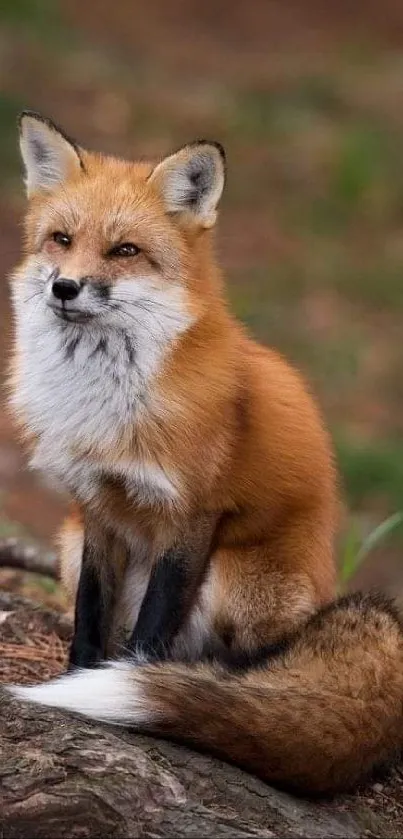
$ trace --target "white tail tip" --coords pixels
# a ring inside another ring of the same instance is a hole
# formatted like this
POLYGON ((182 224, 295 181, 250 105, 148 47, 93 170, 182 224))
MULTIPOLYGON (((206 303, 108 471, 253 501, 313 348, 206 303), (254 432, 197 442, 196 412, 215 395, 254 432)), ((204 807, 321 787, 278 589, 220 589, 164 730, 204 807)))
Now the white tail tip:
POLYGON ((146 707, 145 692, 142 679, 136 678, 136 668, 124 662, 116 662, 96 669, 80 670, 74 673, 64 675, 52 681, 31 687, 12 685, 7 690, 17 699, 78 713, 96 720, 116 724, 144 724, 150 721, 151 716, 146 707))

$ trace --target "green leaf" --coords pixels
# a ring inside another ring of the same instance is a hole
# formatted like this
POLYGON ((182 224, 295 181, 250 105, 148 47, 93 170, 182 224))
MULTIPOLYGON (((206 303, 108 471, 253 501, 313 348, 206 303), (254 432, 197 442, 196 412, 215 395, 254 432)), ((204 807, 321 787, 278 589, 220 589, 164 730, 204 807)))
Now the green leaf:
POLYGON ((358 567, 370 552, 376 547, 388 536, 396 529, 403 524, 403 512, 397 512, 391 516, 374 529, 364 541, 359 550, 356 559, 356 567, 358 567))
POLYGON ((343 584, 349 580, 355 572, 357 556, 359 551, 359 545, 360 541, 357 526, 355 520, 351 524, 345 540, 342 555, 342 562, 340 576, 343 584))
POLYGON ((340 573, 340 580, 342 588, 355 573, 359 567, 371 551, 377 547, 381 542, 400 526, 403 525, 403 512, 396 512, 374 529, 362 543, 359 536, 356 521, 352 522, 346 537, 342 552, 342 557, 340 573))

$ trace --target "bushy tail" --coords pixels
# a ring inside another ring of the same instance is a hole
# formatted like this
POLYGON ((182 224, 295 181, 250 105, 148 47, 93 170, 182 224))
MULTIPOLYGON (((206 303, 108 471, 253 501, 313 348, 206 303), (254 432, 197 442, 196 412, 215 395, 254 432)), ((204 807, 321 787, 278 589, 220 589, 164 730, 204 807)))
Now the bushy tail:
POLYGON ((390 604, 378 597, 354 595, 340 600, 317 614, 272 657, 243 669, 227 668, 217 664, 184 664, 167 662, 137 666, 121 661, 93 670, 84 670, 33 688, 15 687, 11 691, 19 698, 80 713, 97 720, 131 726, 193 745, 237 764, 270 782, 304 794, 332 793, 350 788, 370 774, 377 766, 393 760, 403 740, 403 631, 399 618, 390 604))

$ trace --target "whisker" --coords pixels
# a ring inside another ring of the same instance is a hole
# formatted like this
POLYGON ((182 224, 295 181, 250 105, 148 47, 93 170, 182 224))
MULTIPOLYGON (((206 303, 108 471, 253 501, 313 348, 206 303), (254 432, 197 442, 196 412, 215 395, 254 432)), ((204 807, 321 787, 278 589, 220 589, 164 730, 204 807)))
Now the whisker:
MULTIPOLYGON (((121 327, 123 331, 128 320, 134 323, 138 329, 144 329, 144 323, 137 317, 132 312, 124 311, 122 314, 122 325, 121 327)), ((165 344, 164 335, 159 334, 153 330, 147 324, 147 331, 148 333, 159 348, 163 348, 165 344)))
MULTIPOLYGON (((135 302, 121 298, 114 297, 112 303, 119 303, 129 307, 129 306, 142 311, 145 311, 149 314, 157 321, 158 316, 154 309, 157 308, 164 311, 164 320, 177 323, 178 321, 180 324, 182 318, 181 314, 170 314, 162 303, 155 303, 152 301, 144 301, 140 300, 135 302)), ((128 313, 127 308, 124 313, 128 313)))
POLYGON ((30 302, 36 298, 42 295, 42 289, 41 289, 34 292, 28 297, 24 298, 24 303, 26 303, 30 302))

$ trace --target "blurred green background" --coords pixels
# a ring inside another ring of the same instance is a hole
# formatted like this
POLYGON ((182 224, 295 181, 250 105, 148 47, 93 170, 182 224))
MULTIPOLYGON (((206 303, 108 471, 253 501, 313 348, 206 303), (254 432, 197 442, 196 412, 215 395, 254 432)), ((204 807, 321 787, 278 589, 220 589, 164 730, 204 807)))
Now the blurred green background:
MULTIPOLYGON (((228 184, 218 229, 218 248, 227 274, 229 294, 235 311, 258 338, 279 348, 307 375, 322 405, 335 440, 346 507, 340 545, 341 556, 389 516, 403 509, 403 377, 402 372, 403 260, 403 3, 386 0, 381 4, 365 0, 328 4, 314 0, 255 0, 241 3, 234 0, 140 0, 86 0, 2 0, 0 7, 0 254, 4 277, 18 257, 20 245, 19 223, 24 205, 15 123, 18 109, 28 106, 53 118, 82 144, 127 156, 157 156, 201 135, 221 140, 228 153, 228 184)), ((0 534, 22 532, 46 543, 51 540, 65 504, 27 472, 10 422, 4 410, 0 411, 0 534)), ((376 547, 350 581, 350 585, 378 585, 403 595, 403 527, 396 528, 376 547)), ((3 365, 9 340, 8 288, 4 279, 0 312, 3 365)))

